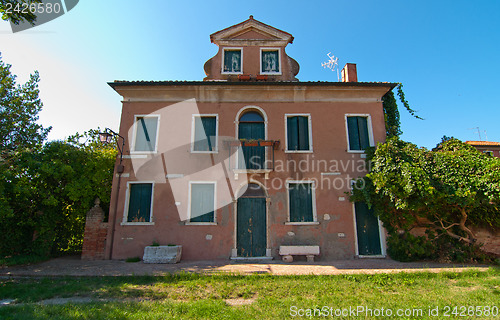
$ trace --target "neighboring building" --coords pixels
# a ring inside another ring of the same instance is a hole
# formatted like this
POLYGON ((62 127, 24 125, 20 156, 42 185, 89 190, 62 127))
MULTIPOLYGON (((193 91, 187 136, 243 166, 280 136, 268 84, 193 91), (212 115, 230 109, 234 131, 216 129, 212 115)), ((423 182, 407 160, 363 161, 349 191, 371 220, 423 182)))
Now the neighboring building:
POLYGON ((345 259, 360 256, 385 256, 384 232, 379 222, 362 203, 352 204, 347 194, 350 190, 351 180, 364 175, 364 149, 386 139, 382 97, 396 86, 392 83, 358 82, 355 64, 347 64, 343 71, 343 82, 300 82, 296 77, 299 71, 299 64, 285 53, 286 46, 294 41, 292 35, 258 21, 251 16, 248 20, 212 34, 209 39, 219 47, 217 54, 206 62, 204 68, 207 77, 202 81, 116 81, 108 84, 124 98, 119 132, 126 140, 123 164, 124 170, 116 170, 113 185, 106 252, 107 258, 120 259, 143 255, 144 247, 154 243, 183 245, 182 260, 279 257, 278 250, 281 245, 319 245, 321 260, 345 259))
POLYGON ((491 155, 495 157, 499 157, 500 159, 500 142, 480 141, 466 141, 465 143, 475 147, 475 148, 484 153, 487 154, 491 155))

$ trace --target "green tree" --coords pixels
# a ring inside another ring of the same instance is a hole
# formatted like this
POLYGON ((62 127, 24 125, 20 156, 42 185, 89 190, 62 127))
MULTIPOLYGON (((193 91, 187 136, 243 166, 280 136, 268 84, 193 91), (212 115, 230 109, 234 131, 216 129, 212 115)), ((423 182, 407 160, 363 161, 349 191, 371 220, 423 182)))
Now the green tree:
POLYGON ((21 22, 28 22, 33 25, 35 24, 37 16, 32 12, 35 10, 23 10, 23 4, 36 4, 41 3, 41 0, 28 0, 24 1, 12 0, 0 0, 0 12, 3 20, 9 21, 15 24, 19 24, 21 22))
POLYGON ((10 72, 11 66, 0 60, 0 256, 27 254, 45 255, 63 252, 72 252, 79 251, 81 247, 86 212, 91 208, 96 197, 100 198, 104 209, 109 205, 113 168, 116 157, 116 149, 112 146, 103 146, 99 141, 98 134, 99 130, 91 130, 82 134, 76 134, 65 141, 55 141, 44 143, 50 130, 37 123, 39 113, 42 109, 43 105, 39 97, 38 83, 39 77, 36 71, 27 83, 20 85, 16 84, 16 76, 10 72))
POLYGON ((10 177, 10 186, 5 193, 10 201, 11 213, 0 218, 0 251, 4 254, 26 254, 47 255, 65 252, 77 252, 81 249, 86 213, 92 206, 96 197, 101 198, 104 209, 109 206, 113 168, 116 157, 116 150, 111 146, 103 146, 98 143, 98 130, 92 130, 81 135, 77 134, 64 141, 54 141, 46 143, 38 153, 24 152, 15 160, 19 171, 10 177), (86 137, 85 143, 79 141, 86 137))
MULTIPOLYGON (((371 162, 371 170, 364 180, 364 188, 355 188, 351 201, 364 201, 374 208, 390 235, 388 242, 395 247, 401 244, 397 239, 404 238, 410 242, 422 242, 417 246, 424 247, 428 245, 434 247, 437 251, 445 245, 455 241, 475 245, 476 238, 470 226, 488 226, 493 228, 500 227, 500 159, 488 157, 474 148, 453 138, 444 141, 433 152, 393 137, 384 144, 379 144, 376 149, 369 152, 368 158, 371 162), (410 236, 409 231, 415 227, 424 227, 427 231, 426 239, 410 236)), ((432 252, 428 249, 420 257, 432 252)), ((358 181, 358 187, 363 184, 358 181)))
POLYGON ((39 148, 47 136, 51 128, 45 128, 37 123, 39 113, 42 109, 43 105, 39 97, 38 83, 40 80, 37 70, 30 76, 30 80, 24 84, 20 85, 16 83, 16 76, 11 73, 11 65, 4 63, 0 56, 0 161, 8 159, 20 150, 32 149, 39 148))
MULTIPOLYGON (((25 179, 26 174, 24 166, 20 165, 21 156, 26 153, 35 153, 39 151, 51 128, 44 128, 36 122, 38 118, 38 114, 42 109, 43 105, 39 97, 38 83, 40 78, 36 71, 25 84, 17 84, 15 75, 11 73, 11 65, 4 63, 0 56, 0 223, 8 223, 15 218, 17 213, 22 212, 31 200, 28 195, 30 190, 24 188, 24 184, 17 184, 25 179), (17 202, 18 197, 26 198, 27 202, 17 202)), ((24 242, 16 236, 22 234, 27 237, 27 233, 23 233, 25 225, 18 228, 7 228, 2 235, 3 240, 24 242)))

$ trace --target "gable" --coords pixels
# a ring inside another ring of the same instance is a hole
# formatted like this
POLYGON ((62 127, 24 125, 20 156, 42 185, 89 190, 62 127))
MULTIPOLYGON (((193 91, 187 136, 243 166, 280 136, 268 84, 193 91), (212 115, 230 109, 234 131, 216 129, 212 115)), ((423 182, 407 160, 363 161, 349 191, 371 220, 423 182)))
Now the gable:
POLYGON ((279 40, 279 39, 268 34, 263 33, 258 31, 253 28, 250 28, 238 34, 233 36, 231 39, 252 40, 279 40))
POLYGON ((276 43, 280 43, 284 46, 289 43, 293 43, 293 36, 290 34, 281 30, 265 24, 257 20, 256 21, 252 16, 247 20, 214 33, 210 35, 211 41, 217 45, 230 43, 232 41, 243 40, 250 41, 254 40, 255 41, 272 41, 276 43))

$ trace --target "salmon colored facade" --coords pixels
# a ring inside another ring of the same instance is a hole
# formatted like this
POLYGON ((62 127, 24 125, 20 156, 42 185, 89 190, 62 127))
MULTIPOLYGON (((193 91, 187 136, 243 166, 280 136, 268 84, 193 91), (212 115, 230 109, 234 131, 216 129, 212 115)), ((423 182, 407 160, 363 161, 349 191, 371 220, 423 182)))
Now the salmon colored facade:
POLYGON ((206 62, 204 68, 207 76, 203 81, 181 82, 176 81, 140 82, 115 81, 109 85, 124 98, 119 134, 125 138, 123 170, 116 170, 113 185, 106 249, 106 258, 123 259, 142 255, 145 247, 153 243, 182 245, 182 260, 231 259, 279 259, 279 246, 320 246, 319 260, 349 259, 358 256, 385 256, 384 232, 378 221, 360 219, 362 208, 350 202, 347 194, 351 187, 351 180, 366 174, 363 148, 386 140, 382 97, 396 85, 389 83, 356 82, 355 65, 349 63, 345 71, 351 82, 300 82, 296 77, 299 71, 299 64, 285 53, 285 47, 294 40, 290 34, 264 24, 251 17, 244 22, 212 34, 211 41, 220 47, 218 53, 206 62), (363 238, 363 232, 372 232, 369 238, 363 238))
POLYGON ((465 143, 475 147, 478 150, 482 152, 498 158, 500 158, 500 142, 482 141, 466 141, 465 143))

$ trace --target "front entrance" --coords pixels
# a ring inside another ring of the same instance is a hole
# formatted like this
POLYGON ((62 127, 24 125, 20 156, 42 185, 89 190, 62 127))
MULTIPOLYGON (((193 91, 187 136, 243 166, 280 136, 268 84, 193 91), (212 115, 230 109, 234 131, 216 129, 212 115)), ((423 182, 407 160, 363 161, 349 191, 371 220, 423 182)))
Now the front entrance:
POLYGON ((374 215, 373 210, 369 209, 365 202, 355 202, 355 216, 357 237, 358 251, 358 256, 378 256, 382 255, 382 250, 381 243, 379 222, 378 218, 374 215))
POLYGON ((250 183, 247 190, 237 201, 237 235, 236 239, 237 243, 237 255, 240 257, 261 257, 266 256, 267 237, 266 216, 266 202, 265 193, 259 185, 250 183))

